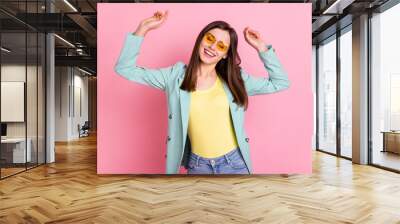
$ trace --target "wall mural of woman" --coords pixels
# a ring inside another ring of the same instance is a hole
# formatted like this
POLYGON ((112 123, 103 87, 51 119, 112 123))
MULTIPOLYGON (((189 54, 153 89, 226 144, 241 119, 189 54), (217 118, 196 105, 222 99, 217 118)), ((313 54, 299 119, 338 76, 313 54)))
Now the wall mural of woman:
POLYGON ((255 50, 264 65, 265 71, 269 73, 269 78, 263 77, 257 77, 246 73, 240 66, 241 60, 237 51, 238 43, 238 36, 234 28, 227 22, 220 20, 211 22, 204 27, 197 36, 190 60, 187 65, 180 61, 168 67, 153 69, 138 66, 136 62, 143 42, 147 33, 160 27, 168 18, 168 12, 156 11, 153 16, 143 19, 138 26, 135 32, 128 33, 126 39, 115 67, 116 73, 131 81, 150 86, 163 91, 167 94, 169 115, 168 126, 166 174, 177 174, 181 165, 185 166, 190 174, 252 174, 252 163, 250 155, 249 139, 244 128, 244 115, 249 104, 248 96, 267 94, 289 89, 290 83, 288 75, 276 54, 272 45, 265 42, 259 32, 249 27, 243 30, 244 39, 255 50))

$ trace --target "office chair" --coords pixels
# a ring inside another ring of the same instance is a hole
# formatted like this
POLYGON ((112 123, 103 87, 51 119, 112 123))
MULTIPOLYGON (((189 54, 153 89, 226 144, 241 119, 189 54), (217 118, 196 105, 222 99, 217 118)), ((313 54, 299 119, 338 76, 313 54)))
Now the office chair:
POLYGON ((85 121, 84 125, 81 128, 79 123, 78 125, 79 135, 79 139, 81 137, 86 137, 90 134, 88 132, 90 128, 89 121, 85 121))

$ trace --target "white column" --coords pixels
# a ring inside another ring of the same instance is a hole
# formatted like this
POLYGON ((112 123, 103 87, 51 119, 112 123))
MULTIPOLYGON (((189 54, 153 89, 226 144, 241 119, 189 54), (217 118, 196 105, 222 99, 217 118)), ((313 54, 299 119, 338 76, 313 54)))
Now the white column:
POLYGON ((55 161, 55 148, 54 144, 55 124, 55 71, 54 73, 55 62, 54 47, 55 49, 54 39, 54 35, 50 33, 46 37, 46 47, 47 51, 46 52, 47 70, 46 83, 47 87, 46 98, 47 96, 46 103, 47 103, 46 114, 47 115, 46 120, 46 163, 51 163, 55 161))
POLYGON ((352 159, 354 163, 361 164, 367 164, 368 160, 368 115, 368 85, 367 81, 368 69, 368 63, 367 59, 368 55, 368 16, 365 14, 353 20, 352 29, 352 70, 353 74, 352 81, 352 93, 353 97, 352 104, 352 159))
MULTIPOLYGON (((46 97, 46 163, 50 163, 55 162, 55 147, 54 143, 55 125, 55 49, 54 34, 50 33, 46 35, 46 97)), ((46 1, 47 12, 54 12, 54 7, 50 1, 46 1)))

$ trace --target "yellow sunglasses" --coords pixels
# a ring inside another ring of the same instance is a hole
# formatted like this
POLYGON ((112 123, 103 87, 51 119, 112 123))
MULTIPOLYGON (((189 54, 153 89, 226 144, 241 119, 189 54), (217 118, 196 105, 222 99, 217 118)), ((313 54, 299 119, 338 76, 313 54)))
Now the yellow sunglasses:
MULTIPOLYGON (((208 32, 204 35, 203 40, 207 43, 212 45, 213 44, 216 42, 216 39, 214 35, 208 32)), ((222 41, 218 41, 216 47, 216 49, 222 52, 226 52, 228 50, 228 46, 223 43, 222 41)))

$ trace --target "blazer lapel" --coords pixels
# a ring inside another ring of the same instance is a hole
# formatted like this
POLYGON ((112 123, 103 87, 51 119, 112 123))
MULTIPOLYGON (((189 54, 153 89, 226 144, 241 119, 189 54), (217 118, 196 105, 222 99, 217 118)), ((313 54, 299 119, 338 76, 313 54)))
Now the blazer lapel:
POLYGON ((183 146, 185 145, 186 141, 187 132, 189 115, 190 97, 190 93, 186 91, 179 88, 183 80, 183 77, 179 77, 178 81, 179 85, 178 87, 180 102, 181 115, 182 133, 183 134, 182 139, 183 143, 182 141, 183 146))

